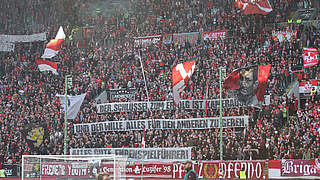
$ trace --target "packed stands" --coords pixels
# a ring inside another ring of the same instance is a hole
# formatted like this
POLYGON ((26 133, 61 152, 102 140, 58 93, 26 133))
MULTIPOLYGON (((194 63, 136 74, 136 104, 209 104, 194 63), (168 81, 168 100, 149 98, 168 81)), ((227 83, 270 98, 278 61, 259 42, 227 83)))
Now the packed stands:
MULTIPOLYGON (((23 154, 62 154, 64 143, 64 117, 57 94, 64 94, 64 75, 73 75, 73 88, 67 93, 71 95, 87 94, 78 116, 68 122, 68 148, 140 147, 144 131, 84 133, 75 135, 72 124, 79 123, 149 119, 172 119, 210 117, 219 117, 219 111, 214 109, 203 110, 163 110, 140 112, 128 112, 97 114, 95 97, 107 89, 132 88, 138 89, 133 101, 161 101, 172 100, 171 69, 173 65, 190 60, 197 60, 196 70, 183 93, 183 99, 219 99, 219 78, 218 67, 225 66, 228 74, 237 68, 259 64, 272 64, 266 95, 270 95, 270 104, 260 109, 252 107, 223 108, 223 116, 237 116, 248 115, 250 120, 248 128, 232 128, 224 130, 223 152, 225 160, 262 159, 278 159, 287 158, 292 159, 315 158, 320 156, 320 136, 315 127, 319 121, 319 110, 320 92, 316 92, 305 100, 301 100, 298 108, 298 98, 293 95, 288 96, 287 91, 295 80, 320 79, 320 64, 304 70, 303 74, 294 72, 303 65, 303 47, 320 48, 319 31, 314 26, 301 23, 289 23, 285 26, 279 24, 288 20, 290 15, 298 8, 303 8, 304 1, 289 1, 271 0, 273 11, 266 16, 258 15, 244 15, 234 5, 234 0, 180 0, 176 1, 158 0, 144 0, 128 1, 130 9, 119 8, 107 16, 102 13, 83 18, 79 12, 90 8, 89 4, 100 3, 98 0, 76 2, 70 1, 73 8, 63 8, 63 1, 35 1, 23 0, 18 3, 11 1, 3 2, 0 18, 1 34, 29 34, 47 32, 47 40, 54 38, 59 26, 63 26, 67 37, 58 55, 51 60, 59 63, 57 76, 49 72, 39 72, 35 60, 41 56, 45 47, 46 42, 17 43, 13 52, 1 52, 0 68, 0 126, 1 130, 0 141, 0 164, 12 162, 19 163, 23 154), (197 39, 193 42, 179 42, 151 44, 150 46, 137 46, 134 42, 134 37, 139 37, 179 33, 206 32, 216 30, 227 30, 226 39, 206 40, 197 39), (27 125, 44 123, 48 129, 48 134, 39 148, 31 148, 27 142, 23 130, 27 125), (297 37, 289 41, 278 42, 272 36, 272 30, 297 30, 297 37), (145 88, 144 74, 146 79, 148 95, 145 88)), ((207 130, 146 130, 145 135, 146 147, 183 147, 192 146, 193 160, 219 160, 219 129, 207 130)), ((224 89, 222 98, 231 98, 231 94, 224 89)))

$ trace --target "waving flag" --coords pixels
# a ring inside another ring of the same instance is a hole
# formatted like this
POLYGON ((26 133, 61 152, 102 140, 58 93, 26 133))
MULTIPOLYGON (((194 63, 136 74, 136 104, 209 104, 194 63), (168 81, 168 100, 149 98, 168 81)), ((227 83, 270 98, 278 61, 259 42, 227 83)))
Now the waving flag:
POLYGON ((55 39, 50 40, 50 42, 46 45, 46 49, 45 49, 44 53, 41 58, 51 58, 57 55, 66 36, 64 32, 62 27, 60 25, 60 27, 56 36, 55 39))
POLYGON ((241 10, 245 15, 254 14, 259 14, 266 15, 272 11, 272 8, 269 2, 269 0, 235 0, 235 6, 241 10))
POLYGON ((172 79, 173 93, 174 105, 178 105, 181 99, 180 93, 184 90, 189 79, 193 73, 195 68, 195 62, 197 61, 188 61, 190 62, 185 62, 177 65, 172 68, 172 79))
POLYGON ((299 84, 299 93, 310 93, 313 88, 318 89, 318 82, 320 81, 316 80, 310 80, 306 81, 300 81, 299 84))
POLYGON ((28 145, 32 150, 37 150, 38 152, 40 148, 46 146, 45 141, 49 136, 49 132, 46 124, 45 123, 39 124, 35 124, 31 123, 31 124, 26 125, 22 131, 23 137, 25 137, 25 139, 28 145))
POLYGON ((39 71, 50 71, 54 74, 58 75, 57 70, 57 63, 52 62, 40 59, 36 59, 36 64, 38 65, 39 71))
MULTIPOLYGON (((82 95, 71 96, 67 96, 67 119, 75 119, 78 113, 86 95, 87 94, 80 94, 82 95)), ((56 96, 60 98, 60 103, 63 108, 65 107, 65 97, 66 96, 57 94, 56 96)))
POLYGON ((304 47, 304 56, 303 54, 304 62, 304 68, 306 68, 314 66, 314 65, 318 64, 319 59, 319 55, 317 49, 315 48, 304 47))
POLYGON ((271 65, 261 65, 257 66, 254 66, 238 69, 232 72, 226 79, 224 83, 224 88, 230 90, 234 90, 237 96, 238 100, 246 105, 259 106, 264 100, 264 96, 266 89, 267 85, 267 81, 270 73, 271 65))

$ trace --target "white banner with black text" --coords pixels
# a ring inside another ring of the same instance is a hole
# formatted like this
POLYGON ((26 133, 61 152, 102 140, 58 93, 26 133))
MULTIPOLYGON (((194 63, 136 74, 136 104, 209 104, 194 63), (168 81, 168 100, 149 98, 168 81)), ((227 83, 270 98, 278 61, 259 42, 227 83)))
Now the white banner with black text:
MULTIPOLYGON (((219 117, 211 117, 209 118, 201 118, 179 119, 159 119, 137 120, 115 121, 98 122, 96 123, 90 123, 74 124, 74 134, 85 133, 99 132, 118 131, 143 130, 157 130, 162 129, 160 130, 173 129, 203 129, 220 128, 220 121, 219 117)), ((230 117, 222 117, 222 128, 248 127, 248 116, 232 116, 230 117)))
MULTIPOLYGON (((140 112, 150 110, 172 110, 177 109, 181 110, 202 109, 218 109, 219 107, 219 99, 213 99, 211 100, 182 100, 177 107, 174 107, 173 102, 174 101, 154 101, 146 102, 148 101, 132 102, 123 102, 109 103, 99 104, 97 105, 98 113, 124 112, 140 112)), ((222 99, 222 108, 242 107, 245 105, 244 104, 233 98, 228 98, 230 99, 222 99)))
POLYGON ((142 161, 140 160, 149 161, 183 161, 190 160, 191 158, 191 147, 180 147, 178 148, 81 148, 75 149, 71 148, 70 151, 70 155, 104 155, 113 154, 122 156, 126 156, 128 159, 128 161, 142 161))

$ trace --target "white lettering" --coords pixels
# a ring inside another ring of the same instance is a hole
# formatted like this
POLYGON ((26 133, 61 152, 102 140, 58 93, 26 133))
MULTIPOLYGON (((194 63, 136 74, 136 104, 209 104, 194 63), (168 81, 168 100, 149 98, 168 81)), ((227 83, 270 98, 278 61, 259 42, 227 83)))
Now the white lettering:
POLYGON ((233 171, 233 163, 229 163, 228 166, 228 178, 231 178, 230 172, 233 171))
POLYGON ((255 174, 256 172, 256 178, 261 178, 262 172, 262 168, 260 162, 257 162, 256 167, 255 174))

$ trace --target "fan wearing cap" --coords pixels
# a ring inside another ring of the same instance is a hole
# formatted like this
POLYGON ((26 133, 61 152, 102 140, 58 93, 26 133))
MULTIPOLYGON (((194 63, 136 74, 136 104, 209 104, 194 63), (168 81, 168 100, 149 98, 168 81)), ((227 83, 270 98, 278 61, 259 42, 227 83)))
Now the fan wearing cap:
POLYGON ((187 172, 184 177, 184 180, 198 180, 197 174, 196 173, 192 168, 192 161, 186 161, 184 164, 184 170, 187 172))

